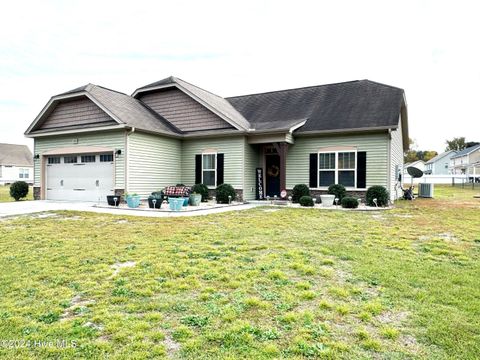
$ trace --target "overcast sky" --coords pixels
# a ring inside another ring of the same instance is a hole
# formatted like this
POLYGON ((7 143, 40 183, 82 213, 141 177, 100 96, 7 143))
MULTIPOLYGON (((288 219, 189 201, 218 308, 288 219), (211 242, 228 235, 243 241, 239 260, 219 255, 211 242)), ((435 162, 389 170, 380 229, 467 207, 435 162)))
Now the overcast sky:
POLYGON ((443 151, 446 139, 456 136, 466 136, 468 140, 480 141, 479 89, 480 77, 480 8, 478 1, 291 1, 126 1, 85 1, 3 1, 0 16, 0 142, 33 144, 32 140, 24 138, 23 133, 52 95, 83 85, 90 82, 130 94, 139 86, 173 75, 205 88, 221 96, 228 96, 361 79, 369 79, 405 89, 408 105, 410 133, 421 149, 443 151))

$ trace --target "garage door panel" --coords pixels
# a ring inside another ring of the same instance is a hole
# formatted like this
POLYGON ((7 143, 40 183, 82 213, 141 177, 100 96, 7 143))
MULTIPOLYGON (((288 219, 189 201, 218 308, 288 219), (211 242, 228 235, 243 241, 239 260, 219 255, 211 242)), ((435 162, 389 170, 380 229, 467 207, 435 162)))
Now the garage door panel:
MULTIPOLYGON (((51 164, 47 165, 46 170, 47 199, 57 200, 101 201, 105 203, 107 195, 113 195, 114 191, 113 184, 113 176, 114 166, 112 162, 100 162, 100 157, 96 154, 96 161, 88 163, 67 164, 63 163, 63 158, 61 164, 51 164)), ((81 156, 78 156, 79 161, 81 156)))

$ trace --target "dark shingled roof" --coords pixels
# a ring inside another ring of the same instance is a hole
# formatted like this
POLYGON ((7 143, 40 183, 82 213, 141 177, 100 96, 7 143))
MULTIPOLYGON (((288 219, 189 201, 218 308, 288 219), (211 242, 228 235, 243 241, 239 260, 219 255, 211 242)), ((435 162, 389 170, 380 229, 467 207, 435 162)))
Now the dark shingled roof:
POLYGON ((33 166, 33 156, 30 150, 26 145, 8 144, 0 143, 0 165, 28 166, 33 166))
POLYGON ((354 81, 270 92, 226 98, 251 124, 253 128, 274 130, 283 124, 300 119, 308 119, 305 125, 298 129, 296 133, 312 131, 328 131, 367 128, 388 127, 396 127, 399 121, 399 117, 404 98, 404 93, 402 89, 366 80, 354 81))

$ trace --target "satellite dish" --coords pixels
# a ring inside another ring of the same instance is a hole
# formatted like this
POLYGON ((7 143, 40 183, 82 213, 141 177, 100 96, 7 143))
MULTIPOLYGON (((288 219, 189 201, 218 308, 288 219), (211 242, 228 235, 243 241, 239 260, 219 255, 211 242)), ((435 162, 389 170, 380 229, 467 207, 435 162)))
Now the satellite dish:
POLYGON ((410 166, 406 168, 409 175, 413 178, 419 178, 423 176, 423 171, 415 167, 411 166, 410 166))

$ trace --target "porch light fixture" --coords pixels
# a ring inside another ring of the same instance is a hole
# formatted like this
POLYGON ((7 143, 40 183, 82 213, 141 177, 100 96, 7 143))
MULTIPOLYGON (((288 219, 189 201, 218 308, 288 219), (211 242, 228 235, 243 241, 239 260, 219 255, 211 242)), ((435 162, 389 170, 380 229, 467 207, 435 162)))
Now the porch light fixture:
POLYGON ((115 153, 117 156, 122 154, 122 153, 121 149, 117 149, 115 152, 115 153))
POLYGON ((34 157, 34 159, 39 159, 40 157, 40 155, 39 154, 35 154, 34 157))

